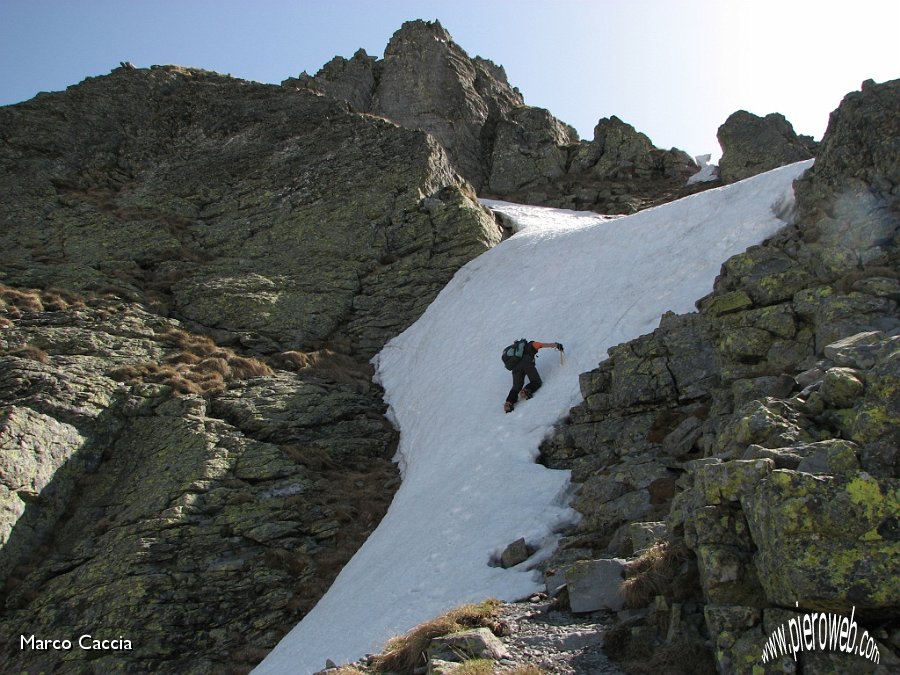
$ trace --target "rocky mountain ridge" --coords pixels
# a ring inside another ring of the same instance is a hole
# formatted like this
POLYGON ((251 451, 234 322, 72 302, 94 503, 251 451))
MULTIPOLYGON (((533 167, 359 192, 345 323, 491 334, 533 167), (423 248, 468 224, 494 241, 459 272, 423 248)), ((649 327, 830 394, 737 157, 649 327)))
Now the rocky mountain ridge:
POLYGON ((281 83, 286 87, 313 90, 348 102, 356 110, 384 117, 404 127, 423 129, 433 135, 446 149, 457 170, 484 196, 527 203, 612 213, 628 213, 687 194, 699 188, 685 188, 685 180, 698 169, 693 160, 681 150, 658 150, 646 136, 615 117, 598 121, 592 141, 579 141, 577 132, 545 110, 526 105, 519 91, 509 85, 504 69, 483 58, 469 57, 438 22, 410 21, 392 37, 381 61, 360 50, 350 59, 335 57, 314 76, 304 73, 281 83))

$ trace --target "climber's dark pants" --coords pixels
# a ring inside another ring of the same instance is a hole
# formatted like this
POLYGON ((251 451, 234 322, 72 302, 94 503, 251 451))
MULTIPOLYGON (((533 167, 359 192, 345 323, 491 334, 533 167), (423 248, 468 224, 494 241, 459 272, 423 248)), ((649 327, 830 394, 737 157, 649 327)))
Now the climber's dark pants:
POLYGON ((530 394, 534 394, 542 385, 542 381, 533 360, 524 360, 512 370, 513 383, 508 395, 506 401, 513 404, 517 401, 519 393, 523 388, 530 394), (526 375, 529 382, 527 386, 524 386, 526 375))

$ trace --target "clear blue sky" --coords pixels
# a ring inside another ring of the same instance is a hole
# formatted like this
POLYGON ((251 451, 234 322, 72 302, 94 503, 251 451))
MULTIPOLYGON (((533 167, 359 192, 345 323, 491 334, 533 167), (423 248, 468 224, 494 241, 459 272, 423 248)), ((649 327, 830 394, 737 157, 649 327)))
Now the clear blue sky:
POLYGON ((317 2, 294 0, 0 0, 0 106, 25 100, 42 91, 58 90, 129 61, 140 67, 163 63, 194 66, 272 84, 305 70, 313 74, 334 55, 351 56, 359 46, 380 57, 389 38, 405 19, 438 19, 469 54, 484 56, 505 67, 511 83, 521 90, 528 104, 544 107, 589 139, 598 118, 616 115, 648 135, 658 147, 679 147, 694 155, 709 152, 719 154, 714 132, 730 113, 742 108, 761 115, 781 111, 799 132, 819 138, 840 98, 869 78, 881 81, 900 77, 899 0, 562 0, 336 0, 317 2))

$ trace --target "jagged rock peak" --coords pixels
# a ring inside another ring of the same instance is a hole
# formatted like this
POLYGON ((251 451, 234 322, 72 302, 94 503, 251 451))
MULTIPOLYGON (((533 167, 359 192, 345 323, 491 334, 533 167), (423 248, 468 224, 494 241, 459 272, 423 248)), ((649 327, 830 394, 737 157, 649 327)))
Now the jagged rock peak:
POLYGON ((102 672, 247 672, 317 600, 384 513, 396 482, 390 460, 398 443, 367 361, 421 315, 457 269, 501 239, 498 227, 453 169, 442 147, 429 135, 349 111, 348 104, 326 96, 173 66, 139 69, 122 68, 20 104, 0 107, 0 529, 0 634, 76 637, 85 625, 100 636, 125 635, 137 649, 103 654, 77 649, 62 655, 57 650, 21 649, 0 654, 3 672, 71 670, 102 672), (364 513, 343 497, 368 491, 364 513), (180 625, 204 628, 173 633, 160 628, 180 625))
POLYGON ((394 53, 405 45, 433 39, 439 42, 449 43, 453 42, 451 35, 441 24, 438 20, 428 21, 418 19, 403 23, 400 29, 394 33, 386 48, 385 55, 394 53))
POLYGON ((594 131, 593 142, 581 145, 572 166, 572 170, 601 178, 648 177, 659 176, 682 181, 696 170, 696 165, 685 152, 675 149, 666 151, 656 148, 647 136, 615 116, 599 119, 594 131))
MULTIPOLYGON (((454 41, 451 34, 442 26, 438 20, 432 21, 415 20, 406 22, 400 28, 392 37, 385 50, 385 58, 411 50, 419 49, 433 41, 445 45, 448 51, 459 50, 466 58, 470 58, 466 52, 454 41)), ((480 56, 471 57, 472 63, 478 68, 484 70, 499 83, 509 87, 509 83, 504 67, 480 56)), ((520 94, 516 88, 510 87, 515 93, 520 94)))
POLYGON ((509 85, 504 69, 483 58, 471 58, 452 38, 440 23, 417 20, 404 23, 389 41, 381 61, 360 50, 350 60, 338 56, 327 64, 313 78, 306 74, 285 80, 283 86, 307 88, 348 102, 357 110, 385 117, 402 126, 428 131, 444 146, 460 173, 479 188, 486 180, 484 139, 491 139, 490 125, 524 103, 521 93, 509 85))
POLYGON ((878 84, 870 80, 863 83, 862 91, 849 93, 831 116, 815 165, 797 182, 796 189, 798 212, 811 224, 802 231, 818 275, 825 278, 848 273, 863 267, 897 268, 888 253, 896 248, 900 233, 900 91, 900 79, 878 84))
POLYGON ((828 126, 817 155, 816 165, 808 173, 799 190, 798 198, 812 202, 816 198, 820 198, 844 188, 853 181, 865 181, 874 193, 885 199, 895 202, 900 198, 900 78, 882 83, 866 80, 860 90, 847 94, 839 107, 831 113, 828 126))

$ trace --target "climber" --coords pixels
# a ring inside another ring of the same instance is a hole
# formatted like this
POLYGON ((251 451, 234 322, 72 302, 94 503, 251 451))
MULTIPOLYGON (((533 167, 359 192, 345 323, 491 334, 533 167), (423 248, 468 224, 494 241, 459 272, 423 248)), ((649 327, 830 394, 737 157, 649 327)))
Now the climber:
POLYGON ((503 352, 502 359, 505 365, 512 373, 513 383, 508 395, 504 404, 504 410, 507 414, 513 410, 517 399, 530 399, 543 383, 536 368, 535 360, 538 350, 545 348, 554 348, 561 352, 565 351, 561 343, 552 342, 546 343, 521 339, 508 346, 503 352), (525 385, 526 375, 529 383, 525 385))

